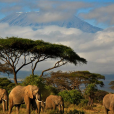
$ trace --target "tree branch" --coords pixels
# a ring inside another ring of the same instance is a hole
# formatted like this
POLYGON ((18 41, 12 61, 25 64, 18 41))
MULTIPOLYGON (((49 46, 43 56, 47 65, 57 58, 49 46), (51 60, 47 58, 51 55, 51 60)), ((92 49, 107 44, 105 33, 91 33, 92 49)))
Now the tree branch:
POLYGON ((66 64, 68 62, 62 62, 65 60, 62 59, 56 63, 55 62, 55 66, 51 68, 45 69, 47 70, 42 71, 42 74, 39 76, 42 77, 44 73, 44 72, 48 71, 61 66, 66 64), (61 61, 62 63, 60 66, 61 61))

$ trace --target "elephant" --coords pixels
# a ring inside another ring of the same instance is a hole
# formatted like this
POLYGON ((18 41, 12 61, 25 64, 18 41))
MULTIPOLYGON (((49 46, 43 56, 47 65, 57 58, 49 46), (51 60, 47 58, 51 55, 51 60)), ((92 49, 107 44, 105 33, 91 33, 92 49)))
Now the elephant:
POLYGON ((41 101, 41 111, 45 112, 44 111, 45 107, 45 102, 43 101, 41 101))
POLYGON ((0 88, 0 102, 2 103, 3 107, 3 112, 4 112, 8 110, 8 91, 7 93, 6 89, 4 89, 0 88))
POLYGON ((112 111, 113 113, 111 114, 114 114, 114 94, 108 93, 110 94, 106 94, 103 99, 103 105, 105 109, 105 114, 108 114, 108 111, 112 111))
POLYGON ((33 109, 36 109, 36 112, 39 114, 40 114, 41 106, 41 101, 40 103, 41 97, 40 89, 36 86, 34 85, 22 86, 19 85, 17 86, 11 90, 10 94, 9 95, 9 114, 11 114, 13 106, 17 107, 16 108, 16 113, 19 114, 19 109, 21 104, 25 103, 26 107, 26 114, 30 114, 30 107, 32 104, 33 109))
POLYGON ((59 109, 60 113, 64 113, 64 101, 62 97, 61 96, 53 95, 49 95, 46 99, 46 104, 45 109, 54 109, 54 111, 57 107, 59 109))

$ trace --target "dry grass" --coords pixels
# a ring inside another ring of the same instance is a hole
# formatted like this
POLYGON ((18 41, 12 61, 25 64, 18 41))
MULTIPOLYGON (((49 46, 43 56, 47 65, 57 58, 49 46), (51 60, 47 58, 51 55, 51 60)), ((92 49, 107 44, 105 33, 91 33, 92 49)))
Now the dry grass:
MULTIPOLYGON (((75 105, 70 105, 67 109, 66 107, 64 111, 66 112, 63 114, 67 114, 65 113, 70 111, 71 110, 75 110, 73 109, 79 110, 85 112, 85 114, 104 114, 104 107, 100 104, 94 104, 93 109, 89 110, 86 110, 82 108, 79 108, 79 107, 75 105)), ((26 114, 26 112, 25 108, 21 108, 20 110, 20 114, 26 114)), ((1 104, 0 106, 0 114, 4 114, 8 114, 8 111, 7 111, 4 113, 3 113, 1 104)), ((16 114, 16 110, 14 106, 12 113, 10 114, 16 114)), ((41 112, 41 114, 50 114, 49 111, 44 111, 46 112, 41 112)), ((31 114, 35 114, 35 111, 32 111, 31 114)), ((108 113, 111 114, 111 112, 108 113)), ((54 114, 54 113, 53 112, 53 114, 54 114)))

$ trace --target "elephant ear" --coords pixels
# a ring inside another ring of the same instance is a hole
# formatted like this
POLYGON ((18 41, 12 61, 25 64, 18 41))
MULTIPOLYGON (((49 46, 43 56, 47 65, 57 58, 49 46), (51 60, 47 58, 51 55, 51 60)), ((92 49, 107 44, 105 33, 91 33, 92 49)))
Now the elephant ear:
POLYGON ((5 89, 0 89, 0 101, 1 101, 4 95, 5 91, 5 89))
POLYGON ((32 85, 28 85, 27 87, 26 85, 25 94, 29 96, 29 98, 33 99, 33 94, 32 85))

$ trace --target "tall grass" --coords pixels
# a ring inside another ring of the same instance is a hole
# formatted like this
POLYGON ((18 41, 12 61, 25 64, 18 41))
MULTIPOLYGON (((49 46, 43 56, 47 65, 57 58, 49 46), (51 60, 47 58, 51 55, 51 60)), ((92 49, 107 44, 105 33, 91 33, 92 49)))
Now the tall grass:
MULTIPOLYGON (((81 107, 71 104, 70 106, 69 104, 69 107, 64 109, 64 114, 76 114, 73 112, 76 112, 77 109, 77 112, 82 112, 80 113, 75 113, 77 114, 104 114, 104 107, 100 104, 94 104, 93 108, 91 110, 87 110, 81 107), (70 112, 72 113, 69 113, 70 112)), ((49 111, 44 110, 46 111, 39 113, 42 114, 61 114, 59 112, 52 110, 47 110, 49 111)), ((26 110, 25 107, 21 107, 20 110, 20 114, 26 114, 26 110)), ((7 111, 4 113, 3 113, 2 109, 2 105, 0 103, 0 114, 4 114, 8 114, 8 111, 7 111)), ((16 109, 14 106, 11 114, 16 114, 16 109)), ((35 114, 35 111, 31 111, 31 114, 35 114)), ((108 113, 111 114, 111 112, 108 113)))

